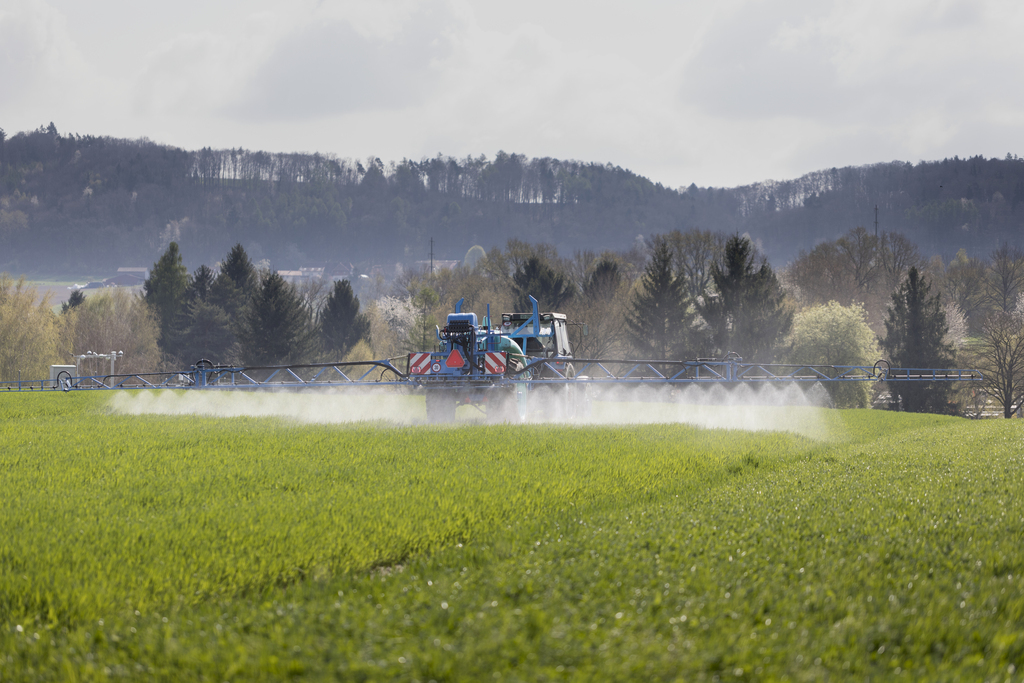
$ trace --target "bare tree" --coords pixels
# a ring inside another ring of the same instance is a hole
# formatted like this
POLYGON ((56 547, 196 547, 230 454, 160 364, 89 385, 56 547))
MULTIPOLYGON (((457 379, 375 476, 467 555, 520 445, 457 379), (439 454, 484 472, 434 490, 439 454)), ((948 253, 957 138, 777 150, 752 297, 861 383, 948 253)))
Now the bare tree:
POLYGON ((334 285, 332 281, 322 276, 307 278, 296 286, 297 293, 304 306, 315 316, 320 312, 327 300, 331 295, 334 285))
POLYGON ((1015 308, 1019 294, 1024 293, 1024 251, 1017 247, 1005 243, 992 253, 991 262, 986 271, 986 277, 984 281, 986 302, 994 309, 1009 313, 1015 308))
MULTIPOLYGON (((159 325, 154 314, 142 298, 134 295, 122 288, 112 288, 88 297, 84 303, 76 308, 77 318, 74 341, 75 354, 84 354, 90 351, 101 353, 120 351, 124 354, 117 363, 116 370, 120 373, 151 372, 159 369, 160 355, 157 340, 159 333, 159 325)), ((102 375, 106 370, 99 370, 102 375)))
POLYGON ((824 242, 817 245, 809 252, 801 252, 796 260, 788 269, 787 278, 800 291, 804 305, 818 305, 833 301, 846 305, 854 301, 854 286, 841 254, 835 242, 824 242))
POLYGON ((838 251, 845 259, 849 274, 858 292, 865 293, 871 289, 880 266, 878 255, 879 239, 868 233, 865 228, 858 226, 836 241, 838 251))
POLYGON ((975 349, 977 365, 984 375, 983 387, 985 392, 1002 406, 1004 418, 1012 417, 1014 409, 1024 398, 1024 326, 1021 315, 1016 311, 1008 311, 997 310, 990 314, 985 323, 982 335, 975 349))
POLYGON ((945 269, 943 281, 944 285, 944 292, 948 300, 957 304, 967 319, 970 325, 973 321, 972 329, 979 329, 977 325, 986 301, 985 267, 980 259, 968 257, 965 250, 961 249, 945 269))
POLYGON ((910 268, 921 265, 921 257, 916 245, 900 233, 891 233, 887 232, 882 235, 878 248, 878 263, 884 278, 883 284, 886 295, 896 289, 905 277, 910 268))
POLYGON ((672 265, 677 277, 681 277, 692 300, 705 295, 712 281, 711 270, 714 263, 721 261, 724 250, 725 239, 721 234, 708 231, 692 230, 683 233, 677 230, 666 235, 665 239, 672 251, 672 265))

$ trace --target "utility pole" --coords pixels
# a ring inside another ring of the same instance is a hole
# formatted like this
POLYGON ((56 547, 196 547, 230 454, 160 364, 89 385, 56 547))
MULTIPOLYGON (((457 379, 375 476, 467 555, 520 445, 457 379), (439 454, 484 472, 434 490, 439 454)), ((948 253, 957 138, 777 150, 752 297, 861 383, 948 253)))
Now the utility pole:
POLYGON ((878 209, 877 204, 874 208, 875 216, 874 227, 875 225, 875 236, 877 239, 878 235, 878 209))
POLYGON ((430 239, 430 269, 429 273, 432 277, 434 271, 433 254, 433 249, 434 241, 432 237, 430 239))

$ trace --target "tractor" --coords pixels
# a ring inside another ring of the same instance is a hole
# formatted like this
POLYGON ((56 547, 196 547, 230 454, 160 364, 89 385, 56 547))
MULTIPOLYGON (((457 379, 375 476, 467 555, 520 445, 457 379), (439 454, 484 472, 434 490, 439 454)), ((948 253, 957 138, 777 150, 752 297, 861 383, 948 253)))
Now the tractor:
POLYGON ((588 412, 587 386, 564 382, 575 378, 568 322, 565 314, 539 311, 537 300, 530 296, 532 311, 528 313, 502 313, 500 325, 492 325, 489 304, 487 315, 480 324, 476 314, 461 312, 464 300, 460 299, 453 313, 448 315, 445 326, 437 330, 437 351, 410 353, 408 359, 408 378, 424 391, 428 422, 451 422, 459 405, 473 405, 485 413, 490 421, 518 421, 541 411, 554 419, 568 419, 588 412))

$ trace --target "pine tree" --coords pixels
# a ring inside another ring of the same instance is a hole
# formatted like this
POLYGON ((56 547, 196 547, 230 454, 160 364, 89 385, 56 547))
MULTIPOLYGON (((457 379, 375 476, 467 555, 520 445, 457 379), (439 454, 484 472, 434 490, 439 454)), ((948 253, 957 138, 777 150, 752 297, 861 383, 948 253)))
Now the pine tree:
MULTIPOLYGON (((900 287, 892 294, 892 300, 885 323, 886 337, 881 343, 893 368, 950 368, 954 361, 954 349, 943 341, 948 329, 939 294, 930 297, 930 286, 914 266, 900 287)), ((902 404, 902 409, 911 412, 955 412, 955 407, 949 402, 950 385, 946 382, 889 382, 890 393, 902 404)))
POLYGON ((517 294, 514 305, 517 311, 530 311, 532 307, 528 297, 532 295, 536 299, 541 310, 548 311, 560 311, 571 301, 575 294, 572 283, 563 275, 536 256, 530 256, 513 275, 513 282, 516 286, 517 294))
POLYGON ((189 284, 185 295, 186 303, 193 303, 197 301, 206 301, 210 295, 216 276, 212 270, 206 265, 200 265, 189 278, 189 284))
POLYGON ((184 265, 176 242, 171 242, 163 255, 154 265, 150 276, 144 283, 145 300, 157 317, 160 332, 158 340, 163 351, 169 351, 175 340, 174 333, 184 301, 185 292, 188 286, 188 272, 184 265))
POLYGON ((713 264, 711 274, 716 292, 706 296, 700 311, 710 329, 713 344, 720 354, 735 352, 749 362, 770 362, 773 358, 776 346, 789 331, 792 324, 793 312, 786 304, 783 290, 767 261, 763 259, 759 267, 755 267, 755 251, 752 243, 745 237, 733 236, 726 242, 722 264, 713 264))
POLYGON ((318 316, 322 347, 324 352, 336 359, 340 360, 361 340, 369 336, 369 318, 359 313, 359 300, 354 294, 348 279, 334 282, 333 288, 318 316))
POLYGON ((230 317, 221 306, 213 302, 212 297, 216 276, 212 270, 205 265, 201 265, 189 278, 189 284, 184 297, 185 302, 180 317, 179 329, 183 331, 178 335, 179 339, 175 346, 175 355, 183 362, 192 363, 203 358, 218 363, 231 362, 237 356, 235 327, 230 317))
POLYGON ((186 334, 182 335, 182 341, 177 354, 183 361, 193 363, 201 359, 209 360, 217 364, 231 362, 236 355, 236 338, 230 318, 222 308, 206 301, 198 299, 189 306, 189 324, 186 334))
POLYGON ((69 297, 69 299, 61 304, 61 313, 65 314, 69 311, 81 305, 85 300, 85 296, 81 290, 74 290, 69 297))
POLYGON ((622 280, 621 270, 617 262, 609 258, 602 258, 595 266, 583 286, 583 295, 586 300, 591 301, 596 300, 607 301, 613 298, 617 292, 622 280))
POLYGON ((638 354, 645 359, 656 360, 682 360, 688 355, 696 355, 692 347, 691 330, 694 316, 690 309, 684 281, 672 272, 672 255, 668 244, 661 240, 656 245, 651 259, 647 265, 638 290, 634 297, 632 309, 626 316, 626 331, 627 337, 638 354))
POLYGON ((241 244, 239 243, 232 248, 227 257, 220 267, 220 274, 227 276, 240 291, 247 295, 251 293, 260 282, 255 268, 241 244))
POLYGON ((238 322, 250 297, 259 283, 259 278, 256 270, 241 244, 236 244, 231 250, 220 266, 219 273, 211 286, 210 293, 211 301, 222 308, 234 322, 238 322))
POLYGON ((297 363, 308 360, 314 352, 316 340, 315 329, 311 323, 311 317, 295 290, 276 273, 271 272, 264 275, 243 316, 239 332, 243 362, 252 365, 267 365, 297 363))

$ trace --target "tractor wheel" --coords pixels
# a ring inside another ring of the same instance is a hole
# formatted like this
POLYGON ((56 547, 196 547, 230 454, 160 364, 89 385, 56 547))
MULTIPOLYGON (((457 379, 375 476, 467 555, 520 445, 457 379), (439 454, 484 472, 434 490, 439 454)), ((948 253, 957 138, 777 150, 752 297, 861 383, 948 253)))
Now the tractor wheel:
POLYGON ((454 393, 448 390, 432 389, 427 388, 425 396, 427 421, 432 424, 440 424, 453 422, 455 418, 456 403, 454 393))
POLYGON ((61 389, 66 392, 72 388, 72 378, 69 372, 65 371, 60 371, 56 378, 57 382, 54 388, 57 389, 61 389))

